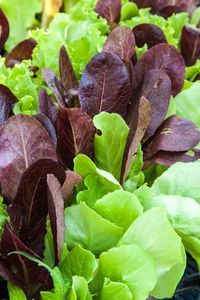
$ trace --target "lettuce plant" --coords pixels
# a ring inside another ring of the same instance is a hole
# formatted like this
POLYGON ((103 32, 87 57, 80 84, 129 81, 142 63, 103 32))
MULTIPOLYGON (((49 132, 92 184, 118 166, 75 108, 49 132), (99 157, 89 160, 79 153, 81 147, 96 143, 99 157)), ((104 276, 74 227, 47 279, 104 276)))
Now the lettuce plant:
POLYGON ((197 104, 199 56, 197 13, 190 19, 197 5, 192 1, 156 1, 122 1, 104 0, 72 1, 73 7, 69 10, 69 3, 64 1, 62 9, 51 21, 47 30, 36 28, 41 23, 40 16, 42 1, 36 1, 28 19, 22 13, 24 9, 29 10, 26 4, 15 2, 21 22, 14 36, 12 12, 4 0, 0 0, 2 4, 0 23, 2 30, 0 34, 0 50, 8 51, 5 58, 1 57, 0 92, 0 234, 1 238, 0 276, 8 282, 9 299, 88 299, 126 299, 145 300, 150 296, 160 299, 172 297, 186 269, 186 251, 191 254, 200 268, 199 191, 199 144, 200 140, 199 117, 195 110, 197 104), (156 178, 151 187, 147 185, 147 176, 156 163, 161 174, 156 178))

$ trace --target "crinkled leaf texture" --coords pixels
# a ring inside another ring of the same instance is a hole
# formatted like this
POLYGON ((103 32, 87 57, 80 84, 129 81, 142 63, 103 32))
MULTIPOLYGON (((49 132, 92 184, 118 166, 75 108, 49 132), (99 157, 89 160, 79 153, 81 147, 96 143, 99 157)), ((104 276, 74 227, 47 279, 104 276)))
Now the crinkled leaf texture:
POLYGON ((0 180, 2 188, 2 194, 8 199, 12 202, 16 194, 19 183, 23 172, 33 163, 39 159, 44 158, 48 158, 52 159, 56 161, 57 159, 56 151, 54 147, 50 137, 44 128, 37 120, 32 117, 22 114, 18 114, 9 118, 0 129, 0 180))
POLYGON ((186 257, 182 243, 180 238, 173 229, 167 218, 165 210, 157 207, 147 211, 136 219, 128 229, 120 241, 119 245, 127 244, 125 245, 135 244, 147 251, 154 261, 157 269, 158 280, 154 289, 151 293, 152 296, 159 298, 172 297, 177 286, 184 272, 186 264, 186 257))
POLYGON ((106 111, 112 113, 119 113, 122 117, 126 115, 127 107, 129 101, 131 97, 132 92, 130 79, 129 74, 126 68, 123 63, 117 55, 109 53, 100 53, 95 55, 87 65, 83 72, 80 82, 79 89, 79 97, 81 108, 84 110, 92 117, 101 112, 106 111))

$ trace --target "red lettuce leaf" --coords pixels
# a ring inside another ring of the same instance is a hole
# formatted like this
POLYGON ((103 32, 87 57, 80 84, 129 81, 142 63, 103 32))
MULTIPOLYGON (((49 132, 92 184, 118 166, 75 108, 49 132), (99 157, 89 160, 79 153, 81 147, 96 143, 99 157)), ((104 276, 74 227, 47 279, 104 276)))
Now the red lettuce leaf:
POLYGON ((0 85, 0 126, 4 124, 7 119, 13 114, 13 108, 14 104, 18 102, 18 100, 15 95, 11 92, 9 88, 1 84, 0 85))
POLYGON ((58 148, 58 152, 62 162, 64 165, 73 170, 73 160, 77 155, 81 153, 86 155, 91 158, 93 157, 93 141, 94 137, 95 129, 93 122, 89 115, 79 108, 74 108, 70 109, 60 109, 58 113, 57 124, 58 148))
POLYGON ((8 19, 7 18, 4 13, 2 9, 0 7, 0 53, 2 49, 3 49, 4 45, 8 38, 10 32, 8 19))
POLYGON ((196 146, 200 140, 200 131, 197 130, 197 126, 191 121, 176 115, 173 115, 165 120, 161 126, 158 129, 154 136, 147 141, 143 146, 144 160, 151 157, 155 154, 160 150, 165 151, 175 152, 186 151, 196 146))
POLYGON ((66 48, 63 46, 62 46, 59 53, 59 68, 61 80, 64 87, 68 92, 71 89, 78 89, 78 82, 73 68, 68 54, 66 48))
POLYGON ((180 46, 181 50, 181 54, 183 55, 185 62, 186 66, 190 66, 194 64, 195 64, 196 60, 200 58, 200 31, 196 29, 192 28, 188 26, 184 26, 182 30, 181 37, 180 46))
POLYGON ((114 22, 119 20, 121 9, 121 1, 119 0, 98 0, 98 1, 95 7, 94 11, 100 16, 104 18, 109 22, 114 22))
POLYGON ((21 242, 19 238, 12 232, 10 227, 7 222, 6 222, 1 240, 1 250, 2 258, 8 262, 8 263, 16 268, 16 272, 15 275, 17 279, 24 283, 25 287, 24 290, 28 296, 30 294, 31 288, 37 283, 44 285, 49 285, 49 272, 43 267, 39 267, 37 263, 19 254, 8 254, 16 251, 21 251, 30 254, 35 257, 40 259, 40 257, 38 256, 21 242))
POLYGON ((63 198, 61 185, 57 179, 53 174, 48 174, 47 176, 48 192, 48 202, 49 214, 51 225, 53 236, 55 252, 55 264, 57 265, 58 261, 59 261, 62 250, 64 244, 65 228, 65 223, 64 204, 64 200, 63 198))
POLYGON ((10 217, 11 223, 16 233, 24 244, 31 249, 39 255, 42 256, 43 250, 44 235, 46 231, 46 219, 48 211, 47 194, 47 174, 50 173, 54 174, 63 185, 65 178, 65 171, 57 162, 50 159, 40 159, 34 163, 23 173, 17 193, 16 197, 13 202, 15 206, 10 206, 7 210, 10 217), (17 215, 14 210, 15 210, 19 212, 17 215))
POLYGON ((62 187, 62 191, 64 202, 67 202, 73 194, 75 185, 83 181, 83 178, 77 173, 73 171, 66 171, 66 178, 64 183, 62 187))
POLYGON ((136 45, 141 48, 142 47, 143 47, 145 43, 148 45, 148 48, 151 48, 156 45, 162 43, 167 43, 166 37, 165 36, 162 30, 157 26, 153 24, 144 23, 139 25, 138 25, 133 28, 133 31, 135 38, 136 45))
POLYGON ((40 122, 40 123, 48 133, 52 141, 55 148, 57 147, 57 138, 54 126, 53 125, 49 119, 48 118, 48 117, 43 114, 39 113, 32 116, 36 119, 36 120, 40 122))
POLYGON ((92 117, 101 112, 106 111, 112 113, 117 113, 124 117, 127 111, 127 106, 132 94, 132 89, 128 71, 119 57, 114 54, 108 53, 100 53, 95 55, 87 65, 83 73, 80 81, 79 90, 79 97, 81 108, 85 111, 92 117))
POLYGON ((145 169, 149 167, 150 165, 155 164, 159 164, 169 167, 175 163, 178 162, 191 162, 195 161, 200 158, 200 156, 199 155, 194 153, 194 156, 191 156, 187 154, 187 151, 179 152, 172 152, 162 151, 158 151, 156 154, 149 158, 145 160, 144 161, 143 169, 145 169))
POLYGON ((47 84, 51 90, 54 94, 57 100, 60 107, 61 108, 65 108, 68 100, 68 94, 63 85, 59 77, 58 76, 52 69, 48 68, 43 68, 42 71, 42 75, 47 84))
POLYGON ((11 271, 10 265, 9 264, 6 260, 1 257, 0 258, 0 276, 5 280, 8 282, 9 282, 14 285, 18 286, 22 289, 26 288, 25 287, 23 283, 23 282, 20 281, 11 271))
POLYGON ((142 97, 139 101, 139 103, 135 108, 132 114, 132 120, 130 124, 129 125, 130 129, 125 149, 124 154, 122 165, 121 177, 120 181, 122 185, 123 184, 129 172, 135 156, 136 156, 139 145, 142 139, 149 124, 151 117, 151 107, 149 101, 144 97, 142 97))
POLYGON ((171 81, 168 75, 162 71, 158 69, 153 69, 149 71, 145 74, 145 75, 143 83, 137 95, 140 99, 142 96, 147 97, 151 105, 151 120, 149 124, 145 134, 145 138, 147 138, 153 135, 164 119, 167 113, 171 95, 171 81))
POLYGON ((129 27, 125 26, 118 26, 110 33, 103 47, 103 48, 102 52, 106 52, 116 54, 121 60, 126 61, 131 59, 135 53, 135 39, 134 35, 132 31, 129 27))
POLYGON ((40 91, 38 98, 38 109, 39 113, 46 115, 51 122, 54 126, 55 130, 56 128, 57 118, 57 114, 59 109, 58 108, 54 103, 51 98, 47 93, 45 88, 42 88, 40 91))
POLYGON ((159 69, 164 72, 170 77, 172 85, 172 95, 174 96, 178 94, 182 89, 184 83, 185 75, 185 64, 182 55, 178 52, 174 46, 163 43, 164 44, 159 44, 153 47, 144 53, 140 59, 136 64, 134 70, 135 73, 136 89, 140 87, 143 81, 144 76, 149 70, 154 69, 159 69))
POLYGON ((182 9, 184 8, 180 6, 168 5, 170 6, 166 6, 161 9, 158 14, 162 16, 166 19, 173 15, 174 14, 175 14, 185 11, 182 9))
POLYGON ((5 196, 11 203, 14 199, 23 173, 32 163, 42 158, 49 158, 57 161, 56 151, 50 138, 47 132, 39 122, 35 119, 27 115, 22 114, 18 114, 9 118, 0 129, 0 179, 2 190, 2 195, 5 196))
POLYGON ((33 50, 37 44, 36 40, 35 40, 31 38, 23 41, 18 44, 7 54, 5 62, 6 67, 11 67, 12 69, 16 63, 20 63, 24 60, 28 60, 33 58, 32 57, 33 50))

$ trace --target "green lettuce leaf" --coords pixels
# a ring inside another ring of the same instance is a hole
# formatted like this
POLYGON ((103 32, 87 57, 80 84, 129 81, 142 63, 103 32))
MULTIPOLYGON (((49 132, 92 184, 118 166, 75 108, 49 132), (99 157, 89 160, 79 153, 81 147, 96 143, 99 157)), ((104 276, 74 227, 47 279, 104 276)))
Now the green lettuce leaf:
POLYGON ((152 188, 156 195, 164 194, 167 195, 179 195, 184 197, 188 197, 193 199, 200 203, 200 160, 193 162, 189 163, 185 163, 179 162, 173 165, 159 177, 157 178, 152 186, 152 188))
POLYGON ((66 281, 68 280, 72 280, 72 277, 76 275, 79 276, 84 277, 87 281, 88 282, 92 280, 93 278, 93 274, 95 270, 97 267, 97 263, 94 255, 90 252, 84 249, 77 244, 69 253, 65 259, 59 264, 59 268, 61 272, 63 277, 67 278, 66 281))
POLYGON ((82 201, 80 204, 69 207, 65 209, 65 220, 66 228, 68 228, 65 233, 65 240, 69 248, 75 247, 78 243, 82 247, 96 254, 106 251, 112 247, 116 246, 117 243, 121 237, 123 232, 122 228, 113 224, 107 220, 103 218, 90 208, 82 201))
POLYGON ((5 47, 7 51, 10 51, 16 44, 25 39, 28 31, 32 26, 37 24, 38 22, 35 18, 36 13, 40 13, 42 10, 42 0, 28 0, 30 1, 24 0, 0 0, 0 6, 4 12, 8 19, 10 27, 10 33, 9 38, 6 43, 5 47))
POLYGON ((108 278, 112 281, 117 282, 121 282, 127 286, 132 294, 134 300, 145 300, 153 289, 155 285, 157 280, 157 276, 155 266, 153 260, 147 253, 147 252, 140 248, 136 245, 123 245, 117 248, 113 248, 108 251, 101 254, 99 260, 99 268, 100 276, 102 279, 102 285, 104 278, 108 278))
POLYGON ((45 248, 43 254, 44 255, 43 262, 50 266, 52 269, 55 263, 55 254, 54 247, 53 236, 51 228, 50 222, 48 219, 47 224, 47 231, 44 238, 44 246, 45 248))
POLYGON ((9 299, 12 300, 27 300, 27 298, 25 294, 22 289, 18 288, 20 287, 15 286, 9 282, 8 281, 8 286, 7 284, 9 295, 9 299))
POLYGON ((184 272, 186 264, 186 257, 180 237, 176 233, 167 218, 167 215, 164 209, 157 207, 147 211, 136 219, 126 232, 119 242, 119 245, 128 244, 136 244, 143 249, 154 259, 158 277, 158 281, 151 295, 157 298, 171 298, 184 272))
POLYGON ((97 167, 104 170, 109 172, 119 181, 120 181, 122 161, 128 135, 129 131, 129 127, 128 127, 123 119, 120 115, 116 114, 110 114, 106 112, 102 112, 94 117, 93 121, 96 128, 101 131, 101 135, 95 134, 94 141, 94 161, 97 167))
POLYGON ((177 114, 181 116, 191 120, 200 128, 200 113, 198 109, 197 109, 200 105, 200 100, 199 96, 200 90, 200 81, 196 81, 189 89, 184 90, 175 97, 174 100, 176 104, 177 110, 177 114))
POLYGON ((86 280, 85 279, 85 278, 77 276, 74 276, 73 279, 72 287, 70 295, 69 300, 92 300, 90 293, 88 289, 88 285, 86 280))
POLYGON ((121 299, 132 300, 132 295, 127 285, 123 283, 119 282, 114 282, 106 278, 101 292, 100 300, 117 300, 121 299))
POLYGON ((2 235, 4 230, 5 220, 8 220, 9 219, 6 211, 6 205, 2 203, 3 201, 3 199, 0 195, 0 239, 2 235))
POLYGON ((116 225, 124 228, 124 231, 128 229, 128 228, 137 217, 142 214, 143 210, 143 209, 138 200, 134 195, 128 192, 124 191, 115 191, 113 192, 108 194, 102 198, 98 200, 97 201, 94 206, 94 210, 104 218, 108 220, 116 225))

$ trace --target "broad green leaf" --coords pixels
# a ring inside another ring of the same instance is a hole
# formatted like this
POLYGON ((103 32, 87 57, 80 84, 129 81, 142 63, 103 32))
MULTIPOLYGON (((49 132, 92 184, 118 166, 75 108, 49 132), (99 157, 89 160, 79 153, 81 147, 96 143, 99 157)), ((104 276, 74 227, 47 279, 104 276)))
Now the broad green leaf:
POLYGON ((36 13, 40 13, 42 10, 42 0, 7 0, 0 0, 0 6, 4 12, 8 19, 10 27, 10 35, 8 41, 7 41, 5 46, 7 51, 9 51, 18 43, 26 38, 27 31, 37 22, 35 18, 36 13))
POLYGON ((200 99, 198 95, 199 95, 200 91, 200 81, 196 81, 190 88, 183 91, 178 94, 174 99, 176 106, 177 110, 177 114, 188 119, 192 121, 199 127, 200 127, 200 113, 197 108, 200 106, 200 99))
POLYGON ((197 25, 198 21, 199 23, 200 15, 200 8, 198 7, 193 13, 191 19, 191 24, 197 25))
POLYGON ((122 6, 121 13, 121 20, 124 21, 128 19, 134 18, 133 17, 138 15, 139 11, 139 10, 136 4, 134 3, 126 2, 128 3, 126 3, 122 6))
POLYGON ((18 287, 14 285, 9 282, 8 281, 8 286, 7 284, 9 295, 9 299, 12 300, 27 300, 27 298, 25 294, 22 289, 21 289, 18 287))
MULTIPOLYGON (((103 170, 98 169, 90 158, 85 155, 81 154, 79 154, 74 160, 74 171, 80 174, 84 179, 84 183, 87 188, 87 189, 79 192, 77 196, 77 201, 79 202, 84 201, 88 204, 87 205, 91 207, 95 204, 96 200, 102 197, 106 194, 115 190, 119 190, 122 189, 120 185, 116 179, 109 173, 103 170)), ((84 189, 82 184, 77 186, 81 186, 81 190, 84 189)))
POLYGON ((5 223, 6 222, 4 221, 9 219, 6 211, 6 205, 2 203, 3 201, 3 199, 0 195, 0 239, 3 233, 5 223))
POLYGON ((147 252, 140 248, 136 245, 123 245, 119 247, 111 249, 107 252, 101 254, 99 264, 99 271, 101 274, 102 278, 108 278, 112 281, 117 282, 121 282, 127 285, 133 296, 132 300, 145 300, 153 289, 156 283, 157 279, 156 271, 155 266, 153 260, 147 253, 147 252))
POLYGON ((65 259, 60 265, 59 263, 59 268, 63 276, 63 277, 67 277, 68 280, 71 280, 73 276, 78 275, 76 276, 84 277, 87 281, 88 282, 92 280, 93 278, 93 274, 95 270, 97 267, 97 263, 94 255, 90 252, 82 248, 78 245, 71 250, 65 259))
POLYGON ((143 209, 135 195, 125 191, 115 191, 113 192, 108 194, 102 198, 98 200, 97 201, 94 207, 94 210, 104 218, 108 220, 116 225, 124 228, 124 231, 128 228, 137 217, 142 214, 143 210, 143 209))
POLYGON ((100 300, 117 300, 121 299, 128 300, 132 300, 132 295, 127 285, 123 283, 119 282, 113 282, 106 278, 101 292, 100 300))
POLYGON ((86 282, 85 278, 77 276, 74 276, 73 279, 71 294, 70 295, 69 300, 92 300, 92 299, 89 292, 88 287, 87 280, 86 282))
POLYGON ((185 68, 186 74, 185 72, 185 77, 187 80, 194 81, 196 77, 200 72, 200 61, 198 58, 196 62, 194 65, 193 65, 185 68))
POLYGON ((200 239, 194 237, 190 237, 180 234, 181 238, 182 238, 185 249, 196 261, 198 265, 199 270, 200 272, 200 239))
POLYGON ((156 195, 164 194, 167 195, 179 195, 185 197, 193 198, 195 200, 200 204, 200 161, 194 161, 196 162, 186 163, 179 162, 173 165, 159 177, 155 181, 152 187, 156 195))
POLYGON ((179 282, 184 272, 186 261, 185 254, 182 249, 182 245, 180 237, 176 233, 171 225, 168 220, 165 210, 157 207, 158 208, 153 208, 147 211, 135 220, 129 228, 121 239, 118 245, 129 244, 136 244, 143 249, 147 251, 150 256, 154 259, 157 271, 158 277, 158 281, 155 288, 151 294, 157 298, 168 298, 172 297, 177 285, 179 282), (172 279, 169 287, 168 284, 169 272, 172 279), (172 268, 174 269, 172 274, 172 268))
POLYGON ((147 183, 144 184, 139 188, 135 190, 134 195, 138 198, 140 202, 143 206, 145 209, 145 201, 149 201, 150 200, 154 197, 155 197, 155 193, 148 185, 147 187, 147 183))
POLYGON ((144 202, 144 208, 147 209, 154 207, 160 207, 164 208, 167 212, 168 217, 174 229, 178 232, 188 236, 192 236, 200 238, 200 205, 196 201, 192 199, 187 197, 167 195, 159 195, 155 197, 144 202))
POLYGON ((48 219, 47 224, 47 231, 44 238, 44 246, 45 248, 43 253, 44 257, 43 262, 50 266, 52 269, 55 263, 55 255, 54 246, 53 237, 50 224, 50 222, 48 219))
POLYGON ((47 292, 49 291, 45 292, 40 292, 41 298, 43 300, 60 300, 60 297, 55 294, 51 292, 47 292))
POLYGON ((117 243, 122 235, 123 229, 120 227, 113 224, 107 220, 104 219, 93 210, 87 206, 83 201, 80 204, 69 207, 65 209, 65 221, 67 229, 65 233, 65 240, 69 248, 75 247, 78 244, 95 254, 99 254, 103 251, 106 251, 112 247, 116 246, 117 243))
POLYGON ((94 161, 97 167, 106 171, 112 174, 119 181, 120 179, 122 162, 128 134, 129 132, 129 128, 121 116, 117 114, 110 114, 106 112, 102 112, 94 117, 93 121, 96 128, 101 131, 101 135, 95 133, 94 142, 94 161))
POLYGON ((137 154, 134 159, 132 164, 130 172, 125 181, 123 185, 123 187, 126 191, 130 192, 134 192, 136 189, 138 187, 142 185, 144 181, 144 173, 141 171, 143 166, 143 153, 141 148, 141 144, 140 143, 137 154))

